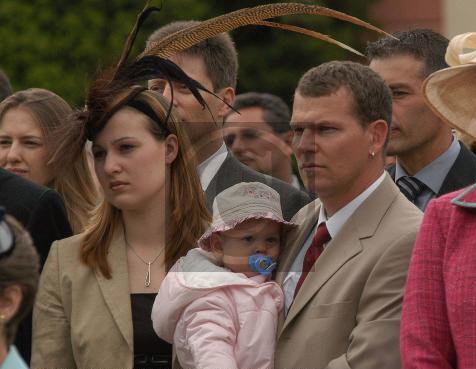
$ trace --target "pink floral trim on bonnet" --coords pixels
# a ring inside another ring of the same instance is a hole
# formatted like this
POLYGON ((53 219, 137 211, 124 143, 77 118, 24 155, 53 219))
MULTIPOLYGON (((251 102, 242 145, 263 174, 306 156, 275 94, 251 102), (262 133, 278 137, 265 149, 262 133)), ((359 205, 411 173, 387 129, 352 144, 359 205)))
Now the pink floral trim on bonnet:
POLYGON ((218 194, 214 200, 213 207, 213 219, 211 225, 198 241, 198 246, 207 251, 210 251, 210 238, 213 233, 222 232, 233 229, 239 224, 251 219, 267 219, 279 223, 288 228, 296 226, 295 224, 284 220, 282 214, 279 194, 272 188, 264 184, 256 182, 246 183, 242 182, 227 189, 218 194))

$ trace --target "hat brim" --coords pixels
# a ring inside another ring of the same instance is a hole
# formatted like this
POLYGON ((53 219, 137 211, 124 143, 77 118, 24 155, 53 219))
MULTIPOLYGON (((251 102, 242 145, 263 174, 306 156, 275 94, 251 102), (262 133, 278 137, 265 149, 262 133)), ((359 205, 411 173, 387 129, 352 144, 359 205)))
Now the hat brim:
POLYGON ((234 228, 241 223, 248 220, 255 219, 262 220, 267 219, 283 225, 285 232, 298 226, 296 223, 289 222, 277 217, 274 213, 268 212, 266 213, 256 213, 251 217, 247 216, 240 218, 233 219, 233 221, 227 222, 223 222, 216 224, 212 224, 207 230, 200 238, 197 243, 199 247, 207 251, 210 251, 210 245, 209 241, 212 234, 219 232, 223 232, 234 228))
POLYGON ((423 88, 424 95, 429 105, 436 115, 437 115, 450 126, 476 139, 476 108, 475 104, 476 98, 476 64, 467 64, 448 68, 436 72, 432 74, 424 81, 423 88))

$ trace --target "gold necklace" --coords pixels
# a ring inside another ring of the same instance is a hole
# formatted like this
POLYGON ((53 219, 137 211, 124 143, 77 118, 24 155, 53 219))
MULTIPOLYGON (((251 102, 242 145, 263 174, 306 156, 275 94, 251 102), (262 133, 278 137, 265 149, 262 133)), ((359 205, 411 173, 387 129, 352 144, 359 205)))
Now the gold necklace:
POLYGON ((129 247, 133 253, 137 256, 137 258, 147 265, 147 270, 145 278, 144 286, 148 288, 151 284, 151 265, 155 263, 156 260, 160 257, 163 252, 165 248, 165 247, 162 248, 154 259, 151 261, 144 260, 132 247, 128 242, 127 239, 126 235, 124 233, 124 239, 127 247, 129 247))

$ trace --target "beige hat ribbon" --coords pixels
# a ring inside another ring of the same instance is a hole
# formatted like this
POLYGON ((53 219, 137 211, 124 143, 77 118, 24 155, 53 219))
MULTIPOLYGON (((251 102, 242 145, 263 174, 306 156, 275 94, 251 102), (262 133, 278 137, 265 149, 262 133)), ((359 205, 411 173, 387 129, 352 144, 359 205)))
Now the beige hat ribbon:
POLYGON ((452 66, 456 66, 468 64, 476 63, 476 32, 469 32, 454 37, 450 42, 447 50, 445 58, 448 65, 452 66))

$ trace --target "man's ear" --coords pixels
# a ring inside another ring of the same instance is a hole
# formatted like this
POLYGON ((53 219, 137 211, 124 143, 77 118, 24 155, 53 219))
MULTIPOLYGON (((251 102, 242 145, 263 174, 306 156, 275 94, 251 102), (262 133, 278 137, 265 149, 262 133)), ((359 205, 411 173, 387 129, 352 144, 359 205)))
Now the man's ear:
POLYGON ((293 135, 293 133, 292 131, 289 131, 281 133, 279 135, 283 141, 291 147, 293 135))
POLYGON ((218 93, 218 94, 226 104, 222 102, 218 113, 219 115, 218 119, 223 120, 226 115, 231 111, 231 109, 228 105, 232 106, 234 102, 235 98, 235 90, 231 87, 227 87, 223 89, 218 93))
POLYGON ((3 292, 3 296, 0 300, 0 314, 6 322, 10 321, 13 318, 20 307, 23 295, 22 290, 20 286, 16 284, 5 287, 3 292))
POLYGON ((169 134, 164 141, 165 149, 165 162, 167 165, 171 165, 175 160, 178 154, 179 148, 178 140, 176 136, 173 134, 169 134))
POLYGON ((383 150, 387 139, 388 133, 388 124, 384 120, 380 119, 370 123, 368 126, 367 131, 369 135, 369 154, 374 153, 375 156, 383 157, 383 150))

